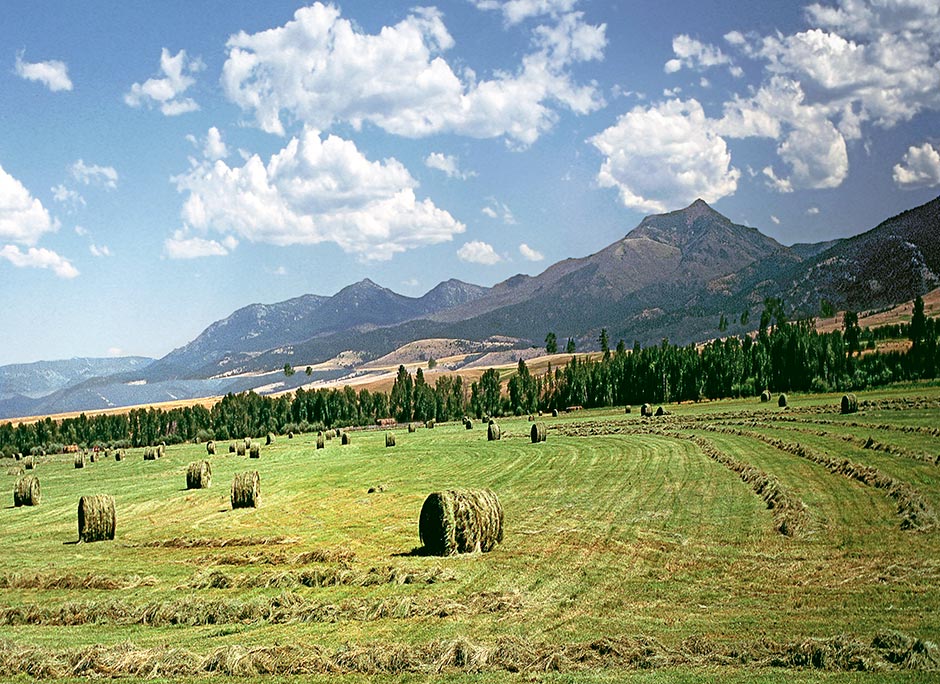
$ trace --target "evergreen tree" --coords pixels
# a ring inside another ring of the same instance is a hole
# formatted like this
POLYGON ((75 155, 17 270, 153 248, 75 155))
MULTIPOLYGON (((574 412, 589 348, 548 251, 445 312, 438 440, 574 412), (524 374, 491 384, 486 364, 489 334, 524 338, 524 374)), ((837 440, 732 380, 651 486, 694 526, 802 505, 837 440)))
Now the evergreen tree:
POLYGON ((566 344, 565 353, 571 354, 575 353, 576 349, 574 339, 569 337, 566 344))
POLYGON ((556 334, 553 332, 549 332, 546 337, 545 341, 546 349, 547 354, 556 354, 558 350, 556 334))

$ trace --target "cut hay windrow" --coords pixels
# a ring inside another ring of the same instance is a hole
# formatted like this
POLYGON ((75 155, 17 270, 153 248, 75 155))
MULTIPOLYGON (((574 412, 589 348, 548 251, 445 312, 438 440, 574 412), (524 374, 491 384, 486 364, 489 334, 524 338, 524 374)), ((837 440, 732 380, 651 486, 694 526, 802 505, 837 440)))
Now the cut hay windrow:
POLYGON ((221 548, 255 546, 287 545, 297 543, 299 539, 290 537, 278 536, 271 537, 239 537, 218 539, 214 538, 194 538, 178 537, 160 540, 155 540, 139 544, 132 544, 126 545, 132 548, 221 548))
POLYGON ((216 449, 215 442, 210 440, 206 443, 207 455, 211 456, 216 454, 216 449))
POLYGON ((689 440, 696 444, 705 455, 738 474, 741 480, 752 487, 753 491, 765 501, 767 508, 773 511, 774 522, 776 530, 786 536, 796 536, 809 527, 810 521, 807 506, 776 479, 759 469, 737 460, 728 454, 718 449, 709 441, 697 436, 689 436, 689 440))
POLYGON ((231 491, 231 505, 233 509, 240 508, 256 508, 260 503, 260 476, 258 471, 250 471, 236 474, 233 480, 231 491))
POLYGON ((211 465, 208 460, 201 460, 189 464, 186 476, 187 490, 210 488, 212 478, 211 465))
POLYGON ((15 482, 13 493, 14 503, 14 507, 29 506, 38 506, 41 501, 41 490, 38 478, 34 475, 25 475, 15 482))
POLYGON ((260 443, 256 442, 252 442, 249 449, 249 457, 255 459, 260 458, 260 443))
POLYGON ((0 574, 0 589, 58 590, 121 590, 132 589, 144 586, 154 586, 158 583, 156 577, 135 575, 127 576, 105 575, 89 573, 84 575, 78 574, 56 574, 45 571, 41 572, 18 573, 20 572, 0 574))
POLYGON ((530 437, 531 443, 536 443, 545 442, 547 438, 547 429, 544 423, 533 423, 533 424, 530 430, 530 437))
POLYGON ((385 432, 385 444, 386 448, 393 447, 396 445, 396 438, 394 433, 390 432, 385 432))
POLYGON ((254 588, 275 589, 318 588, 336 586, 353 586, 364 587, 391 584, 405 585, 422 584, 434 584, 456 579, 456 575, 439 567, 414 570, 391 566, 372 567, 367 570, 357 570, 345 565, 320 567, 251 574, 240 573, 229 575, 214 567, 199 571, 179 589, 235 589, 254 588))
POLYGON ((386 640, 364 643, 345 643, 332 649, 307 640, 288 644, 246 646, 239 644, 221 645, 204 654, 167 646, 139 647, 132 643, 55 648, 5 640, 0 641, 0 676, 7 678, 50 679, 80 678, 107 679, 121 678, 200 679, 216 676, 246 680, 274 677, 355 675, 389 677, 415 674, 426 680, 461 674, 507 678, 540 679, 551 673, 604 673, 616 680, 618 672, 662 671, 662 680, 678 668, 708 668, 718 680, 726 667, 729 673, 765 673, 772 667, 781 680, 787 679, 790 670, 802 672, 802 679, 813 679, 813 671, 840 672, 908 672, 903 681, 928 680, 940 665, 936 644, 887 629, 869 638, 845 636, 776 642, 765 635, 729 644, 713 637, 694 634, 680 643, 667 645, 650 636, 605 637, 585 642, 544 642, 513 635, 480 642, 461 636, 420 643, 396 643, 386 640))
POLYGON ((318 601, 285 589, 276 595, 260 595, 217 600, 203 598, 195 600, 188 596, 180 599, 139 603, 115 599, 103 601, 71 601, 56 605, 46 602, 13 606, 0 606, 0 626, 19 626, 24 625, 68 627, 86 625, 144 625, 151 627, 222 625, 246 623, 275 625, 348 621, 365 622, 388 619, 398 620, 517 613, 525 607, 522 595, 516 592, 481 592, 465 597, 460 601, 443 599, 438 596, 416 596, 402 595, 386 598, 376 597, 318 601))
POLYGON ((462 489, 433 492, 427 497, 422 507, 419 518, 419 537, 427 553, 434 555, 448 555, 478 551, 487 553, 503 540, 503 511, 497 495, 490 489, 462 489))
POLYGON ((498 424, 491 420, 488 425, 487 434, 487 441, 499 441, 501 438, 501 432, 500 428, 498 424))
POLYGON ((702 426, 703 429, 748 437, 761 441, 778 449, 820 464, 832 472, 884 491, 897 505, 897 514, 902 518, 901 529, 929 530, 939 523, 936 514, 931 506, 915 488, 908 484, 891 477, 873 467, 855 463, 847 459, 835 459, 799 443, 787 442, 755 431, 714 426, 702 426))
POLYGON ((116 516, 114 498, 110 495, 81 496, 78 506, 78 528, 79 540, 86 543, 98 541, 113 540, 115 536, 116 516))

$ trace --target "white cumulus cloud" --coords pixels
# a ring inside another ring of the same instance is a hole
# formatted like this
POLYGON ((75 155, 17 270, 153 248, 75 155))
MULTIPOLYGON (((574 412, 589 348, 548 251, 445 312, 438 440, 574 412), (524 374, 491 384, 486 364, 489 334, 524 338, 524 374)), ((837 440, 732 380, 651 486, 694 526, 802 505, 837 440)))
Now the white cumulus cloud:
POLYGON ((86 204, 84 197, 76 191, 62 184, 51 187, 53 198, 57 203, 65 204, 69 207, 74 208, 84 207, 86 204))
POLYGON ((30 267, 51 269, 59 278, 70 279, 79 275, 79 271, 66 259, 55 252, 45 248, 30 247, 24 252, 17 246, 8 244, 0 249, 0 258, 7 260, 16 267, 30 267))
POLYGON ((213 161, 227 158, 229 154, 228 148, 222 139, 221 133, 217 127, 214 126, 209 128, 206 137, 198 140, 195 135, 187 135, 186 138, 190 143, 200 149, 204 158, 213 161))
POLYGON ((476 7, 482 10, 497 10, 502 13, 507 24, 512 25, 519 23, 527 19, 544 15, 550 15, 554 16, 571 11, 579 0, 471 0, 476 7))
POLYGON ((683 68, 701 70, 717 66, 731 64, 731 59, 717 47, 703 43, 685 34, 674 36, 672 46, 675 57, 666 62, 663 70, 667 73, 674 73, 683 68))
POLYGON ((85 163, 82 159, 78 159, 70 168, 70 173, 75 180, 86 185, 96 185, 110 190, 116 188, 119 177, 117 171, 111 166, 90 165, 85 163))
POLYGON ((332 242, 363 260, 387 260, 395 254, 415 247, 449 241, 466 227, 428 199, 417 199, 415 192, 418 183, 398 160, 369 161, 352 142, 331 134, 323 139, 318 131, 306 127, 301 136, 292 139, 265 164, 258 155, 251 155, 242 166, 230 166, 221 160, 194 164, 188 172, 174 178, 179 191, 189 193, 182 209, 183 228, 166 244, 169 256, 179 256, 182 252, 216 254, 232 249, 223 243, 205 237, 211 234, 282 246, 332 242))
POLYGON ((500 220, 507 225, 516 225, 516 220, 510 208, 504 203, 500 202, 494 198, 490 198, 488 204, 481 209, 481 212, 489 218, 500 220))
POLYGON ((437 152, 431 152, 425 159, 425 165, 430 168, 443 172, 450 178, 456 178, 464 180, 477 175, 474 171, 464 171, 460 169, 458 158, 452 155, 448 155, 437 152))
POLYGON ((482 241, 470 241, 461 246, 457 251, 457 255, 460 260, 467 262, 488 265, 492 265, 503 260, 495 251, 491 245, 482 241))
POLYGON ((43 233, 52 232, 58 229, 58 222, 53 220, 49 213, 39 200, 33 196, 20 181, 5 171, 0 164, 0 240, 6 240, 26 245, 34 245, 43 233))
POLYGON ((161 52, 160 65, 160 76, 149 79, 143 83, 134 83, 124 97, 125 104, 137 108, 145 105, 158 106, 164 115, 173 116, 199 110, 199 106, 191 97, 184 97, 184 93, 196 82, 193 76, 205 67, 199 59, 188 59, 186 51, 181 49, 175 56, 170 54, 169 49, 163 48, 161 52))
POLYGON ((113 255, 109 247, 105 245, 100 246, 93 244, 89 245, 89 250, 92 255, 96 257, 109 257, 113 255))
POLYGON ((297 10, 293 19, 280 27, 254 34, 240 32, 227 41, 228 57, 223 67, 222 84, 228 98, 253 115, 263 131, 285 135, 282 113, 321 131, 340 121, 357 128, 367 121, 389 132, 411 138, 449 132, 476 138, 504 137, 515 145, 529 145, 556 123, 558 105, 581 115, 597 110, 603 101, 594 84, 576 84, 568 68, 572 63, 601 57, 607 27, 585 25, 579 12, 563 18, 555 27, 539 27, 533 34, 533 49, 513 72, 500 70, 492 80, 479 80, 466 68, 459 77, 442 55, 455 44, 437 9, 418 8, 396 25, 383 27, 378 34, 366 34, 340 15, 338 7, 317 3, 297 10))
POLYGON ((39 82, 46 86, 51 92, 64 91, 69 91, 73 90, 73 84, 68 75, 68 67, 63 61, 53 60, 32 63, 23 61, 23 51, 16 55, 15 70, 16 75, 24 79, 39 82))
POLYGON ((529 261, 537 262, 544 260, 544 255, 540 252, 532 248, 525 243, 521 243, 519 246, 519 251, 523 258, 529 261))
POLYGON ((165 249, 168 256, 173 259, 188 259, 212 256, 226 256, 237 244, 237 240, 230 240, 227 245, 219 241, 188 235, 182 229, 174 232, 172 236, 165 241, 165 249))
POLYGON ((589 140, 605 157, 597 177, 600 186, 616 188, 625 206, 643 211, 662 212, 685 206, 698 198, 713 202, 736 191, 740 171, 731 165, 731 157, 724 139, 715 132, 715 123, 707 118, 699 102, 694 99, 683 101, 677 99, 648 107, 638 106, 618 119, 616 124, 589 140))
POLYGON ((909 189, 925 187, 932 187, 940 185, 940 151, 929 143, 925 142, 920 146, 911 146, 904 155, 901 162, 895 165, 893 169, 893 178, 898 187, 909 189))

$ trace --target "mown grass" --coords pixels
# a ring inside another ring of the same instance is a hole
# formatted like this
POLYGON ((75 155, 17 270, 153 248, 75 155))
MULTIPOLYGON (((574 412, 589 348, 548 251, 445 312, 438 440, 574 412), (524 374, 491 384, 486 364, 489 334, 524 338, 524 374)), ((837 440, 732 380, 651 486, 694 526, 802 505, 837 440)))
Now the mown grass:
POLYGON ((229 455, 223 442, 212 460, 212 489, 186 491, 186 465, 205 456, 205 445, 168 446, 166 458, 144 462, 142 450, 131 450, 123 463, 107 459, 75 470, 69 456, 46 456, 36 468, 44 498, 37 508, 0 508, 5 551, 0 560, 0 677, 120 676, 143 679, 272 675, 272 681, 320 681, 322 674, 404 681, 442 676, 453 681, 543 678, 547 681, 869 681, 924 681, 938 664, 935 643, 940 637, 940 529, 902 530, 896 501, 880 490, 764 442, 755 435, 800 443, 829 456, 871 466, 914 489, 940 511, 940 466, 909 455, 937 451, 940 438, 902 428, 940 426, 940 387, 924 385, 859 395, 873 407, 842 417, 834 395, 791 396, 786 412, 754 399, 667 407, 672 415, 648 421, 620 411, 580 411, 542 419, 549 425, 548 442, 531 445, 525 418, 500 420, 504 438, 488 443, 485 426, 441 425, 411 434, 401 427, 394 448, 385 448, 384 431, 356 432, 348 447, 334 439, 317 451, 314 434, 279 439, 256 459, 229 455), (451 487, 490 487, 499 494, 505 513, 505 541, 493 553, 444 558, 416 555, 418 513, 428 492, 451 487), (791 537, 779 533, 765 501, 737 472, 707 456, 694 437, 779 482, 789 495, 806 505, 806 523, 791 537), (76 545, 78 497, 99 492, 115 496, 118 532, 115 541, 76 545), (261 477, 261 503, 258 509, 230 510, 228 489, 236 472, 257 469, 261 477), (887 629, 919 640, 927 655, 871 650, 872 640, 887 629), (900 453, 865 449, 856 442, 871 436, 900 453), (900 401, 913 398, 919 407, 901 410, 900 401), (878 671, 859 675, 846 671, 861 667, 878 671))

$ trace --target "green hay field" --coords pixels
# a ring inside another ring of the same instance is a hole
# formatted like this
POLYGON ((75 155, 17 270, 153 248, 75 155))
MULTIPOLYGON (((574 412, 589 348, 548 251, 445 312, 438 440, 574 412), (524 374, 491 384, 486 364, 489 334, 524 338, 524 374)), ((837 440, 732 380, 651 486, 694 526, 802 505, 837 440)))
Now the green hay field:
POLYGON ((404 425, 395 430, 396 447, 385 448, 385 430, 355 432, 348 447, 335 438, 317 451, 315 434, 280 436, 255 459, 228 453, 228 442, 217 442, 210 489, 186 491, 187 464, 206 457, 205 444, 167 447, 164 459, 143 461, 143 449, 129 450, 123 463, 107 458, 75 470, 71 455, 40 457, 34 473, 42 484, 41 506, 13 508, 17 462, 2 461, 8 501, 0 510, 0 680, 108 677, 173 681, 187 678, 229 682, 270 674, 268 681, 585 681, 688 682, 937 681, 940 671, 940 440, 940 385, 919 385, 859 395, 860 412, 842 417, 837 395, 791 396, 787 410, 756 399, 666 406, 671 415, 642 420, 637 410, 579 411, 541 419, 549 429, 546 443, 531 444, 526 417, 499 420, 503 439, 488 443, 485 424, 441 424, 409 434, 404 425), (423 500, 430 492, 454 487, 493 488, 505 511, 505 540, 492 553, 443 558, 420 555, 417 524, 423 500), (76 544, 79 496, 111 493, 117 504, 115 541, 76 544), (236 472, 260 471, 260 508, 231 510, 228 493, 236 472), (796 511, 796 528, 780 533, 781 500, 796 511), (779 496, 768 509, 768 486, 779 496))

